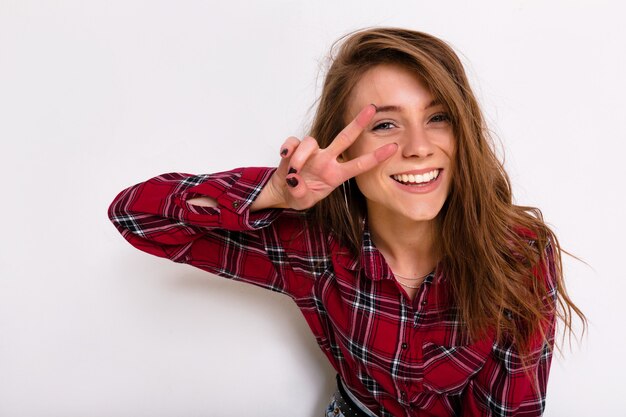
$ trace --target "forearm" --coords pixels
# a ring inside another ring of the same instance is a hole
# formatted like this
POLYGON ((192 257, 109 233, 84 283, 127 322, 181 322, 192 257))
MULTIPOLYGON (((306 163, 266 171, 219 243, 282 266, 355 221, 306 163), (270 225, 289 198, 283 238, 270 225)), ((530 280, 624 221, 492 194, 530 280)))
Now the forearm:
POLYGON ((250 214, 250 205, 259 197, 272 175, 273 168, 241 168, 230 171, 211 174, 195 175, 179 173, 164 174, 127 188, 118 194, 109 207, 109 218, 125 239, 136 248, 153 255, 194 266, 211 273, 246 282, 283 293, 289 293, 290 284, 284 273, 288 268, 281 262, 279 275, 273 256, 268 255, 267 248, 279 249, 283 244, 278 239, 279 233, 274 233, 273 223, 283 210, 265 210, 250 214))
MULTIPOLYGON (((207 175, 174 174, 165 174, 128 188, 119 194, 109 208, 109 217, 123 235, 131 234, 163 244, 186 243, 194 239, 197 234, 216 228, 232 230, 253 230, 268 224, 279 213, 266 211, 258 214, 248 215, 250 206, 266 187, 273 172, 268 168, 241 168, 231 171, 207 175)), ((277 204, 271 200, 266 192, 257 205, 257 211, 277 204)))

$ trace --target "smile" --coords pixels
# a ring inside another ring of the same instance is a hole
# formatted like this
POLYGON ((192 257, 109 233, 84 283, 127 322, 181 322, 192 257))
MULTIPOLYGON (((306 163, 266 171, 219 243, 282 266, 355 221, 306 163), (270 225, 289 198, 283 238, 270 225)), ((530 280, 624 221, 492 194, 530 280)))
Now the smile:
POLYGON ((437 179, 440 173, 441 169, 435 169, 426 173, 418 174, 395 174, 391 176, 394 180, 402 184, 409 185, 420 185, 427 184, 437 179))

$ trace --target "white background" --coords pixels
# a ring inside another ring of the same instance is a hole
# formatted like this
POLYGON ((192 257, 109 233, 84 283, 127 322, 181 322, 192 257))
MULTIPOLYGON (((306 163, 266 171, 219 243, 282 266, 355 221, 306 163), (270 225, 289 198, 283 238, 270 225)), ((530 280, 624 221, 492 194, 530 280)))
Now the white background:
POLYGON ((321 416, 333 387, 334 375, 297 310, 287 297, 211 276, 199 270, 146 255, 129 246, 107 220, 106 209, 119 190, 164 172, 208 173, 240 166, 276 164, 282 139, 306 132, 321 80, 324 58, 334 40, 351 30, 374 25, 401 26, 429 32, 446 40, 460 53, 491 126, 503 145, 518 204, 539 206, 566 248, 590 265, 565 258, 569 293, 592 321, 588 336, 554 359, 545 416, 623 416, 625 335, 623 329, 625 278, 623 263, 625 154, 626 32, 621 1, 406 1, 228 1, 0 1, 0 166, 2 182, 0 265, 0 416, 321 416))

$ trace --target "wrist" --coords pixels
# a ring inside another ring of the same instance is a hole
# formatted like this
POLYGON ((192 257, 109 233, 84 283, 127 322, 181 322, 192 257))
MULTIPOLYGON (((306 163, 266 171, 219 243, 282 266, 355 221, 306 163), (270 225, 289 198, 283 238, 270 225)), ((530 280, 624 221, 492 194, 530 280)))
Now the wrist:
POLYGON ((276 189, 274 182, 274 176, 263 188, 250 207, 251 212, 257 211, 265 209, 283 209, 288 208, 288 206, 282 192, 276 189))

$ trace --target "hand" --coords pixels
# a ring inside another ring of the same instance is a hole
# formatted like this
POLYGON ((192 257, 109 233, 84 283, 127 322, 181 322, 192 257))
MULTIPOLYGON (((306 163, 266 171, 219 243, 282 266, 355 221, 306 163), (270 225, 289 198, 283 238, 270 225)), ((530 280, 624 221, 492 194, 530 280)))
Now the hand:
POLYGON ((281 163, 268 184, 270 194, 274 195, 274 201, 281 201, 274 206, 287 207, 298 210, 303 210, 311 207, 327 196, 337 187, 347 180, 373 168, 393 155, 397 149, 397 144, 393 143, 382 146, 374 151, 345 162, 338 161, 342 153, 352 145, 374 116, 376 109, 374 105, 369 105, 360 111, 356 118, 341 131, 327 148, 321 149, 315 139, 311 137, 306 137, 301 141, 294 137, 288 138, 281 148, 281 163))

